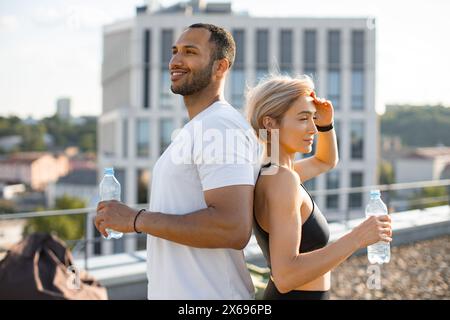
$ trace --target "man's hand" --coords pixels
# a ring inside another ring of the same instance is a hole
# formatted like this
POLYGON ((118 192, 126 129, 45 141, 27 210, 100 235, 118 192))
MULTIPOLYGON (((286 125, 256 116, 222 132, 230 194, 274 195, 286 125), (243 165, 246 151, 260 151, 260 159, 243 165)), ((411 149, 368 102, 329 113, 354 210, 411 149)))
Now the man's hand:
POLYGON ((112 200, 108 201, 102 201, 98 203, 97 210, 97 214, 95 218, 95 225, 98 230, 103 236, 107 237, 108 235, 105 229, 108 228, 120 232, 127 233, 134 232, 134 228, 133 224, 137 211, 116 200, 112 200))

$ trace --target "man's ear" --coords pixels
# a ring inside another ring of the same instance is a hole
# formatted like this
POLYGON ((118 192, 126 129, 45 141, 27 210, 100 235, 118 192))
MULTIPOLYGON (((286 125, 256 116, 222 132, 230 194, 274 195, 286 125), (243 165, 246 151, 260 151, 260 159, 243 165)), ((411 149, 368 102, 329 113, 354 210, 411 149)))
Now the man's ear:
POLYGON ((217 77, 221 78, 228 72, 229 68, 229 62, 227 59, 223 58, 223 59, 216 60, 214 63, 215 73, 217 77))

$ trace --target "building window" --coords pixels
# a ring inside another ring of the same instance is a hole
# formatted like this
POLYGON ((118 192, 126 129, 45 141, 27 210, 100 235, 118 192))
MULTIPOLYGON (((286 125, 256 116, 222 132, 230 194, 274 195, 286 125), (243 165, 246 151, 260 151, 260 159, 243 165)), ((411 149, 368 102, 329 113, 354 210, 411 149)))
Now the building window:
POLYGON ((235 67, 240 68, 244 68, 245 62, 245 34, 244 30, 233 30, 233 37, 235 41, 236 48, 236 52, 234 64, 234 69, 235 67))
POLYGON ((170 145, 172 132, 174 131, 174 121, 171 119, 160 119, 160 154, 162 154, 169 145, 170 145))
POLYGON ((256 35, 256 82, 259 82, 262 78, 266 76, 268 72, 269 59, 268 58, 268 50, 269 34, 268 30, 264 30, 260 29, 262 30, 257 30, 256 35))
POLYGON ((332 103, 334 108, 336 109, 340 109, 341 89, 341 75, 339 70, 329 70, 327 79, 328 93, 327 97, 332 103))
POLYGON ((280 73, 289 75, 293 73, 293 41, 292 30, 281 30, 280 35, 280 73))
POLYGON ((327 96, 329 100, 331 100, 335 109, 340 109, 341 87, 341 73, 340 69, 341 55, 341 49, 340 40, 341 36, 340 31, 335 30, 331 30, 328 33, 327 45, 328 44, 327 50, 328 54, 327 60, 328 66, 328 73, 327 82, 328 94, 327 96))
POLYGON ((162 69, 161 72, 161 80, 160 87, 161 85, 160 100, 160 108, 163 109, 170 109, 173 107, 174 101, 174 96, 172 92, 171 91, 171 85, 170 74, 168 70, 166 69, 162 69))
POLYGON ((356 120, 351 122, 351 158, 354 159, 363 159, 364 149, 364 122, 362 121, 356 120))
POLYGON ((352 109, 359 110, 365 109, 364 108, 364 74, 362 70, 352 70, 351 81, 351 88, 352 92, 351 97, 351 105, 352 109))
POLYGON ((101 246, 102 240, 101 233, 96 229, 98 228, 94 228, 94 245, 93 247, 94 255, 101 255, 102 253, 101 246))
POLYGON ((149 108, 150 98, 150 49, 151 37, 150 30, 145 30, 144 33, 144 49, 143 56, 144 72, 143 91, 144 95, 143 100, 143 104, 144 108, 149 108))
POLYGON ((231 104, 236 108, 242 108, 244 103, 245 74, 244 70, 245 62, 245 34, 244 30, 233 30, 233 36, 235 40, 236 46, 236 55, 235 59, 234 66, 231 72, 231 104))
POLYGON ((311 190, 315 190, 316 188, 316 178, 313 178, 308 180, 303 183, 306 189, 311 190))
POLYGON ((125 250, 124 242, 124 238, 123 237, 119 239, 114 239, 113 244, 113 253, 116 254, 123 253, 125 250))
POLYGON ((334 128, 336 136, 337 145, 338 153, 339 155, 341 152, 340 144, 341 142, 341 125, 339 120, 334 120, 334 128))
POLYGON ((305 30, 304 34, 303 43, 303 54, 304 62, 303 60, 304 69, 303 73, 314 79, 316 78, 317 62, 317 34, 315 30, 305 30))
POLYGON ((148 193, 150 181, 150 173, 148 169, 138 169, 137 172, 137 198, 136 200, 138 204, 144 204, 148 203, 148 193))
MULTIPOLYGON (((349 193, 349 207, 352 208, 361 208, 362 206, 362 192, 357 192, 353 193, 349 193)), ((363 173, 361 172, 351 172, 351 187, 362 187, 363 185, 363 173)))
POLYGON ((120 168, 114 168, 114 175, 116 179, 117 179, 121 186, 121 194, 120 198, 122 202, 126 202, 127 200, 125 196, 126 192, 126 187, 125 170, 120 168))
POLYGON ((357 68, 363 68, 364 66, 365 59, 364 58, 365 50, 364 41, 365 43, 364 35, 364 31, 362 30, 353 30, 352 33, 352 67, 357 68))
POLYGON ((114 157, 116 154, 116 145, 114 142, 114 138, 116 131, 116 123, 114 122, 110 122, 106 123, 100 124, 100 138, 101 144, 100 142, 101 150, 103 156, 108 157, 114 157))
POLYGON ((161 35, 161 59, 160 82, 160 109, 169 109, 173 108, 174 100, 174 96, 172 93, 170 88, 171 86, 170 76, 168 68, 169 63, 172 55, 173 35, 173 30, 167 29, 163 29, 161 35))
POLYGON ((149 157, 150 153, 150 133, 149 120, 147 119, 138 119, 136 123, 136 146, 137 156, 140 157, 149 157))
POLYGON ((365 84, 364 77, 364 64, 365 60, 364 56, 365 52, 364 39, 364 30, 354 30, 351 35, 352 55, 351 59, 352 65, 351 88, 351 108, 356 110, 360 110, 364 109, 364 88, 365 84))
POLYGON ((146 250, 147 242, 147 235, 144 233, 140 233, 142 234, 137 234, 137 239, 136 250, 139 251, 146 250))
POLYGON ((173 36, 173 30, 169 29, 163 29, 161 32, 161 63, 164 64, 164 68, 167 70, 168 69, 168 65, 170 61, 172 56, 173 36))
POLYGON ((340 31, 334 30, 332 30, 328 32, 328 66, 334 68, 340 68, 341 56, 341 46, 340 44, 341 40, 341 36, 340 31))
MULTIPOLYGON (((326 188, 327 190, 334 189, 338 189, 339 187, 339 171, 331 171, 326 174, 326 188)), ((326 196, 326 207, 329 209, 338 209, 339 207, 339 194, 330 194, 326 196)))
POLYGON ((128 119, 123 119, 122 122, 122 154, 123 158, 127 158, 128 154, 128 119))
POLYGON ((245 81, 245 77, 244 70, 240 69, 236 69, 231 72, 231 104, 236 108, 242 108, 244 105, 244 91, 246 83, 245 81))

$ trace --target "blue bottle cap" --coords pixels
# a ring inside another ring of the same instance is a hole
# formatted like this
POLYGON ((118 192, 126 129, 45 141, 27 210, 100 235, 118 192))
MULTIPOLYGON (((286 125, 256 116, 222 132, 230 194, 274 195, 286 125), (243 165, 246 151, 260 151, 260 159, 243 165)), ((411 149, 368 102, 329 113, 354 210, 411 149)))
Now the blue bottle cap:
POLYGON ((114 175, 114 169, 111 167, 107 167, 109 168, 104 168, 104 174, 107 175, 114 175))
POLYGON ((375 189, 370 191, 370 195, 371 197, 380 196, 381 194, 379 189, 375 189))

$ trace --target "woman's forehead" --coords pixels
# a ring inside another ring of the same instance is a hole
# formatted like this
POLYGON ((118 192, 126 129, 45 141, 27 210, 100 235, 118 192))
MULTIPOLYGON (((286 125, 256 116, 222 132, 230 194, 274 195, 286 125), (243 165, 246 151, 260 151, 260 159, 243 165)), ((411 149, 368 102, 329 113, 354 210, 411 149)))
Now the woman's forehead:
POLYGON ((298 99, 297 98, 290 109, 291 112, 296 114, 302 112, 306 112, 315 113, 316 111, 316 107, 313 101, 314 101, 312 97, 308 96, 300 96, 298 99))

